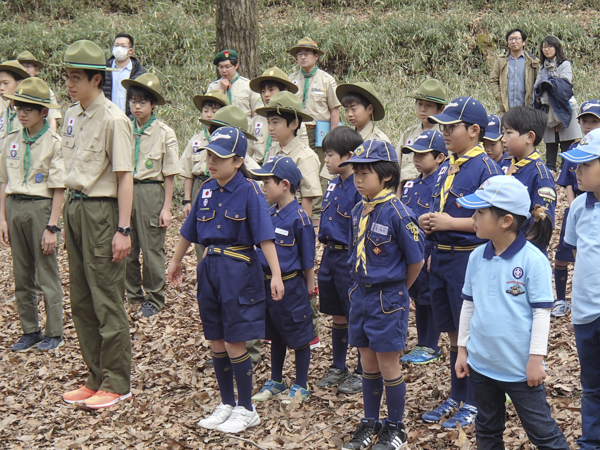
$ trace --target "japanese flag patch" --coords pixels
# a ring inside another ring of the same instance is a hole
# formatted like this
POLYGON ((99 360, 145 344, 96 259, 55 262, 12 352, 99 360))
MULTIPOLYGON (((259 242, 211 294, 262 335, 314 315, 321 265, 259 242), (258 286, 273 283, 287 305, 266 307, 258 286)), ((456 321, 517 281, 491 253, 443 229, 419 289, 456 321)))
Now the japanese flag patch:
POLYGON ((198 153, 200 146, 200 142, 198 141, 193 141, 192 144, 192 152, 194 153, 198 153))
POLYGON ((68 135, 72 135, 73 133, 73 129, 75 122, 75 118, 71 117, 67 119, 67 125, 66 132, 68 135))
POLYGON ((211 198, 212 196, 212 190, 210 189, 203 189, 202 192, 202 197, 203 199, 207 198, 211 198))
POLYGON ((405 145, 412 145, 414 141, 412 140, 414 139, 408 138, 406 141, 405 145))
POLYGON ((333 183, 329 183, 328 188, 327 186, 327 191, 330 192, 334 190, 335 188, 335 184, 333 183))
POLYGON ((410 188, 412 188, 414 186, 414 182, 412 181, 408 181, 405 185, 404 187, 403 194, 407 194, 410 188))
POLYGON ((257 135, 259 135, 261 133, 263 124, 262 122, 259 122, 255 124, 254 134, 257 135))
POLYGON ((13 159, 18 159, 17 155, 18 149, 18 144, 16 143, 12 143, 10 147, 10 151, 8 157, 8 158, 13 159))

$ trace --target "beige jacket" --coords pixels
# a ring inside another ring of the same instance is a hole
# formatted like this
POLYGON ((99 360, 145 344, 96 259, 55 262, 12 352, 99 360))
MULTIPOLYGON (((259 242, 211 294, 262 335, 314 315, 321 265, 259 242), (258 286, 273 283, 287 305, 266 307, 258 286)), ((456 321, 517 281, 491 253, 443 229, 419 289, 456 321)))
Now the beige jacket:
MULTIPOLYGON (((507 51, 502 55, 496 59, 490 79, 490 88, 499 106, 499 111, 501 114, 507 112, 509 108, 508 95, 508 57, 511 52, 507 51)), ((524 51, 525 61, 525 85, 526 89, 525 100, 525 107, 531 104, 533 93, 533 88, 540 65, 539 59, 531 53, 524 51)))

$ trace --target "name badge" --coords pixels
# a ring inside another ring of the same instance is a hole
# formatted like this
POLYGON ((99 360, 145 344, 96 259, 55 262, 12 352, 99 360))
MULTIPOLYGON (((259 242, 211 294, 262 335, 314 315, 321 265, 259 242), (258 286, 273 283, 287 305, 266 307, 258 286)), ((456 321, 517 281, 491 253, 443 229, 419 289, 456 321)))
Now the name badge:
POLYGON ((212 196, 212 190, 210 189, 203 189, 202 194, 202 198, 211 198, 212 196))
POLYGON ((390 227, 375 223, 374 223, 371 230, 374 234, 375 233, 388 236, 388 233, 389 228, 390 227))
POLYGON ((275 231, 276 234, 280 234, 286 236, 290 235, 288 234, 290 233, 286 230, 280 229, 281 228, 276 228, 275 231))

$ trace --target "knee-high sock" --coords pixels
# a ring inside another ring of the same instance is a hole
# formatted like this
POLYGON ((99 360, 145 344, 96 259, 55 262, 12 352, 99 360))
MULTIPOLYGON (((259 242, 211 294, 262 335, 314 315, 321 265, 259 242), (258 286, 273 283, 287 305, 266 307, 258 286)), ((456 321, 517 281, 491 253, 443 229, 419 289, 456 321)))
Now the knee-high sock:
POLYGON ((455 366, 458 354, 458 348, 451 345, 450 350, 451 376, 451 398, 459 402, 465 402, 467 395, 468 377, 466 377, 459 379, 456 374, 455 366))
POLYGON ((311 353, 310 344, 305 345, 305 346, 295 349, 295 359, 296 379, 295 383, 306 389, 307 385, 308 372, 310 363, 311 353))
POLYGON ((372 418, 378 421, 382 395, 383 393, 383 379, 381 373, 377 373, 371 374, 363 372, 362 387, 363 392, 364 414, 367 419, 372 418))
POLYGON ((253 380, 253 369, 251 359, 247 352, 237 358, 232 358, 231 360, 233 371, 235 377, 238 394, 238 406, 242 406, 252 412, 252 405, 251 401, 253 380))
POLYGON ((227 352, 217 353, 212 351, 214 368, 223 404, 235 406, 235 401, 232 365, 227 352))
POLYGON ((343 370, 346 368, 346 363, 348 348, 348 324, 338 324, 332 323, 332 363, 334 367, 343 370))
POLYGON ((273 339, 271 342, 271 379, 276 382, 282 382, 282 373, 286 356, 287 348, 285 344, 282 339, 273 339))
POLYGON ((405 407, 406 387, 403 376, 401 376, 393 380, 384 380, 384 384, 386 392, 386 400, 388 411, 388 420, 395 422, 402 421, 405 407))
POLYGON ((355 371, 355 373, 360 374, 364 373, 363 372, 361 361, 361 355, 357 348, 357 365, 355 371))
POLYGON ((556 295, 557 300, 566 300, 566 291, 569 269, 568 271, 568 266, 555 266, 554 273, 555 281, 556 295))

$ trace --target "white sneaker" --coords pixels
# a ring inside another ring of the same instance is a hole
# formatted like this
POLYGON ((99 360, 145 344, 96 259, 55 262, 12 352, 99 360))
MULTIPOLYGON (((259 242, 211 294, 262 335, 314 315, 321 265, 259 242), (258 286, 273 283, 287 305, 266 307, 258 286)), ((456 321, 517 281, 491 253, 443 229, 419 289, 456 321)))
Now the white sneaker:
POLYGON ((200 427, 207 429, 214 429, 228 420, 231 415, 234 408, 233 406, 220 403, 209 417, 200 420, 197 425, 200 427))
POLYGON ((216 427, 217 431, 228 433, 239 433, 250 427, 256 426, 261 422, 254 406, 252 412, 241 406, 236 406, 227 420, 216 427))
POLYGON ((571 305, 565 300, 556 300, 553 305, 552 311, 551 312, 551 316, 554 317, 561 317, 566 315, 571 309, 571 305))

